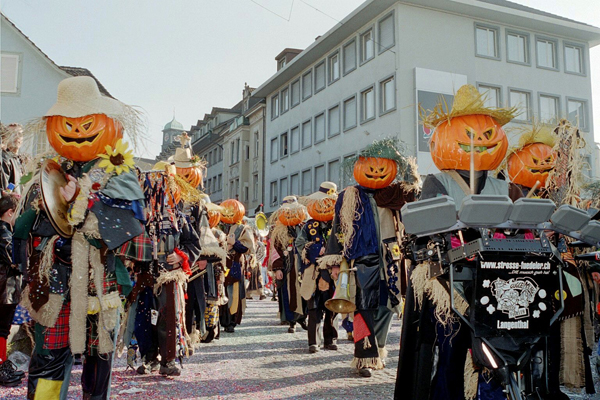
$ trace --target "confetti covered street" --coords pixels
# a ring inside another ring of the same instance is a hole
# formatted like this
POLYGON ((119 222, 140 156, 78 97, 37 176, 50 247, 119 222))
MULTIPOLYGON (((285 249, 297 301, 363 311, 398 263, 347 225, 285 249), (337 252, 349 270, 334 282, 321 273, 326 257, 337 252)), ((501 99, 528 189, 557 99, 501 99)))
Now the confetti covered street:
MULTIPOLYGON (((306 332, 298 326, 295 334, 287 333, 288 327, 279 324, 276 302, 266 299, 261 301, 250 299, 242 325, 237 327, 234 334, 222 332, 220 339, 200 346, 194 355, 185 361, 181 376, 174 378, 164 378, 156 373, 152 375, 138 375, 130 369, 125 371, 125 356, 116 360, 112 384, 111 399, 162 399, 340 399, 388 399, 393 397, 400 335, 400 320, 394 319, 388 341, 389 356, 387 360, 388 367, 382 371, 375 371, 372 378, 359 378, 354 370, 350 368, 353 346, 346 338, 346 332, 339 327, 338 351, 322 350, 314 354, 309 354, 306 332)), ((81 365, 73 368, 68 399, 81 399, 81 365)), ((26 379, 18 388, 1 388, 3 399, 24 399, 26 392, 26 379)))

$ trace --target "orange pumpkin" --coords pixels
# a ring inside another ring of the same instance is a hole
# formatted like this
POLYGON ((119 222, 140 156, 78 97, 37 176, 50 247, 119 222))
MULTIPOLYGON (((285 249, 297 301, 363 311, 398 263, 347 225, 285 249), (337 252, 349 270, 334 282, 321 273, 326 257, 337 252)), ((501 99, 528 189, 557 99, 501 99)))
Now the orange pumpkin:
POLYGON ((471 137, 473 137, 474 147, 474 169, 478 171, 493 170, 497 168, 505 157, 508 146, 508 140, 501 126, 492 117, 485 115, 466 115, 454 117, 449 121, 444 121, 436 127, 430 142, 430 152, 435 165, 441 170, 469 170, 471 154, 471 137))
POLYGON ((233 199, 227 199, 220 204, 223 209, 221 219, 224 223, 229 224, 235 224, 241 221, 245 214, 245 208, 243 204, 237 200, 233 199))
POLYGON ((181 201, 181 189, 176 184, 175 187, 171 194, 171 195, 168 196, 168 202, 171 207, 171 208, 175 208, 177 204, 181 201))
POLYGON ((522 149, 510 155, 507 164, 507 172, 511 182, 530 188, 534 186, 537 181, 539 181, 542 189, 544 187, 549 173, 555 167, 556 155, 553 151, 552 147, 546 144, 540 143, 533 143, 523 147, 522 149))
POLYGON ((307 205, 307 210, 310 217, 317 221, 327 222, 333 220, 334 216, 336 199, 331 198, 324 198, 324 199, 312 202, 307 205))
POLYGON ((97 158, 97 154, 104 154, 106 145, 113 147, 119 139, 123 136, 121 124, 114 120, 103 114, 93 114, 78 118, 70 118, 62 116, 53 116, 47 117, 46 124, 46 131, 48 140, 50 144, 58 154, 71 160, 83 162, 92 160, 97 158))
POLYGON ((188 182, 189 184, 195 188, 201 184, 203 177, 201 168, 197 167, 183 168, 177 167, 176 170, 178 175, 188 182))
POLYGON ((380 189, 389 186, 395 179, 397 172, 397 165, 395 161, 387 158, 365 157, 360 156, 354 166, 353 173, 355 179, 358 184, 364 187, 372 189, 380 189))
POLYGON ((213 210, 207 210, 208 217, 208 221, 210 228, 213 228, 218 225, 218 224, 221 220, 221 214, 219 211, 213 210))
POLYGON ((298 225, 303 222, 307 219, 307 213, 305 207, 297 206, 299 207, 293 207, 289 208, 285 207, 279 210, 279 214, 278 218, 279 222, 286 226, 294 226, 298 225))

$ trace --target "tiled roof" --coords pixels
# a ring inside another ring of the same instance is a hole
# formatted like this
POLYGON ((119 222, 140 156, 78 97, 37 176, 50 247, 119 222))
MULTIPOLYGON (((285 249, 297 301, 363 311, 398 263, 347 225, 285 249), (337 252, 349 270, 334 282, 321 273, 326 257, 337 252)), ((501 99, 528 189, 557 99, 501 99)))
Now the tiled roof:
POLYGON ((113 97, 107 90, 93 74, 89 70, 85 68, 77 67, 59 66, 60 69, 64 71, 73 76, 88 76, 93 78, 96 82, 98 86, 101 93, 106 96, 113 98, 113 97))

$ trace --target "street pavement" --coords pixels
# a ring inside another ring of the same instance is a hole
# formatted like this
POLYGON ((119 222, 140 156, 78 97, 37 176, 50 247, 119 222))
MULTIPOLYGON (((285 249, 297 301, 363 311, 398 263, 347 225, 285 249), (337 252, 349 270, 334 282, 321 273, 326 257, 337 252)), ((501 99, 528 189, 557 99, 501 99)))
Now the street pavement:
MULTIPOLYGON (((198 346, 195 354, 186 360, 180 377, 166 378, 156 374, 140 376, 126 366, 125 357, 116 359, 112 385, 111 399, 145 400, 190 399, 286 399, 340 399, 345 400, 364 399, 375 400, 393 398, 400 335, 400 320, 394 318, 388 341, 389 356, 385 370, 375 372, 372 378, 360 378, 350 366, 354 345, 346 339, 346 332, 339 327, 338 351, 322 350, 314 354, 308 353, 307 333, 298 326, 296 333, 291 334, 287 332, 288 327, 280 325, 277 313, 277 302, 267 300, 248 300, 248 307, 242 325, 236 327, 235 333, 222 332, 220 340, 198 346)), ((81 366, 75 366, 72 373, 69 399, 81 399, 81 366)), ((26 381, 18 388, 0 388, 0 398, 9 400, 26 398, 26 381)), ((568 392, 570 399, 596 399, 600 397, 576 394, 577 391, 568 392)), ((595 376, 596 384, 598 389, 598 377, 595 376)))
MULTIPOLYGON (((130 369, 126 370, 125 357, 116 360, 112 384, 111 399, 161 399, 264 399, 365 399, 376 400, 393 398, 400 335, 400 321, 395 317, 388 341, 389 356, 385 370, 375 371, 372 378, 360 378, 350 366, 354 345, 346 339, 346 331, 339 327, 338 351, 322 350, 314 354, 308 352, 307 333, 299 326, 294 334, 287 333, 288 327, 280 325, 277 304, 269 299, 261 300, 249 300, 242 324, 235 329, 235 334, 222 331, 220 339, 196 348, 196 353, 185 361, 181 377, 167 378, 155 374, 140 376, 130 369)), ((81 366, 73 368, 69 399, 81 399, 81 366)), ((8 389, 7 399, 22 399, 26 393, 26 386, 24 382, 19 388, 8 389)))

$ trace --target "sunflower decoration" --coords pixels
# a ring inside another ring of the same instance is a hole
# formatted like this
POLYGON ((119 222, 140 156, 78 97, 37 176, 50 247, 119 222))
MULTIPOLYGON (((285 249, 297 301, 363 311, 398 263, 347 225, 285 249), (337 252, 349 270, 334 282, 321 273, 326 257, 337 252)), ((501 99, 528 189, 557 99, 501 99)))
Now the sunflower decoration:
POLYGON ((105 169, 106 173, 116 172, 117 176, 124 172, 129 172, 134 166, 134 157, 131 150, 128 151, 128 143, 122 141, 120 138, 112 149, 110 145, 106 145, 106 154, 97 154, 102 159, 99 164, 99 167, 105 169))

